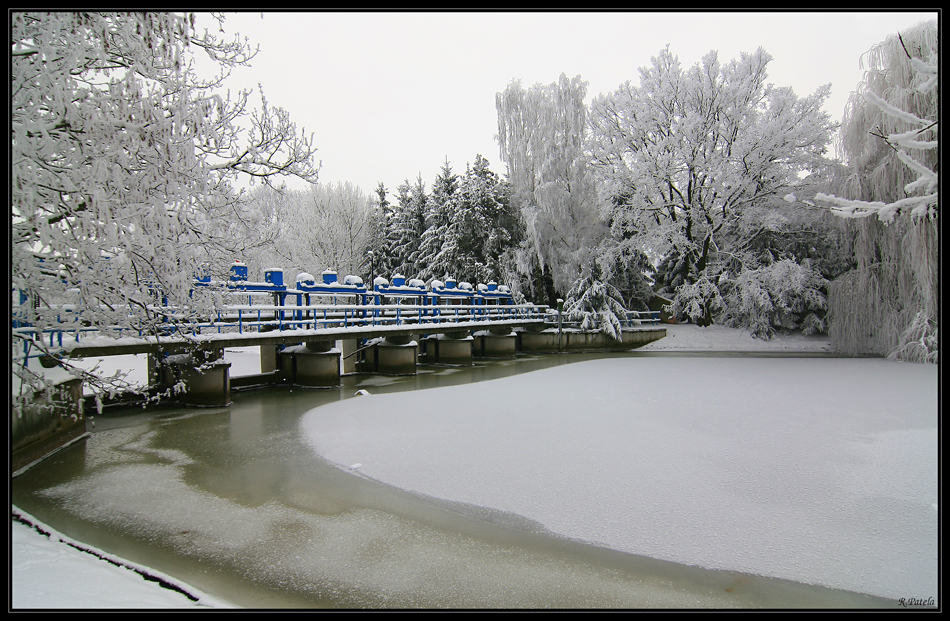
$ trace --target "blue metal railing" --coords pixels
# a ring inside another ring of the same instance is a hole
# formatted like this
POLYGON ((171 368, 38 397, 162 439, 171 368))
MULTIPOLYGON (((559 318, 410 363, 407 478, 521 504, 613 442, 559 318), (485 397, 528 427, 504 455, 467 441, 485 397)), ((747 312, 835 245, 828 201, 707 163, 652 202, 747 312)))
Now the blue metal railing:
MULTIPOLYGON (((373 304, 367 305, 321 304, 305 306, 248 304, 244 305, 229 305, 215 311, 209 321, 174 323, 174 310, 167 306, 160 309, 170 320, 162 335, 171 337, 183 334, 194 336, 211 333, 222 334, 232 333, 243 334, 267 331, 312 330, 425 324, 435 326, 453 323, 472 322, 486 323, 530 319, 545 319, 547 307, 529 304, 519 305, 373 304)), ((84 336, 100 336, 104 330, 94 327, 82 327, 76 316, 64 326, 42 330, 19 323, 12 332, 23 336, 23 359, 38 357, 44 353, 30 353, 36 338, 49 339, 50 348, 62 348, 64 336, 78 342, 84 336)), ((109 329, 117 336, 147 336, 143 331, 115 326, 109 329)))
MULTIPOLYGON (((247 305, 227 305, 214 311, 206 322, 189 320, 162 297, 163 304, 151 307, 150 311, 161 317, 160 335, 168 337, 190 335, 234 333, 241 334, 264 331, 311 330, 417 324, 433 324, 547 319, 556 322, 556 314, 546 306, 514 303, 509 289, 492 284, 473 286, 463 283, 433 281, 428 289, 418 280, 406 282, 404 278, 395 276, 392 285, 386 281, 369 289, 349 276, 342 285, 336 281, 335 273, 324 275, 324 282, 302 281, 294 289, 283 284, 282 270, 265 271, 265 283, 247 282, 244 264, 233 266, 231 279, 226 282, 212 282, 209 277, 195 280, 195 288, 217 287, 227 295, 247 297, 247 305), (311 296, 332 299, 332 304, 310 304, 311 296), (254 304, 254 296, 271 297, 274 304, 254 304), (339 298, 353 298, 359 303, 339 304, 339 298)), ((29 303, 28 296, 19 291, 19 304, 13 307, 13 334, 23 336, 23 359, 44 355, 31 352, 32 346, 49 339, 49 348, 63 348, 64 335, 78 342, 83 336, 152 336, 134 328, 82 326, 78 312, 69 304, 51 310, 57 313, 54 327, 38 330, 25 321, 25 315, 19 312, 23 305, 29 303)), ((659 311, 638 312, 630 311, 621 321, 624 328, 659 324, 659 311)))
POLYGON ((621 322, 624 327, 637 327, 643 325, 656 325, 660 323, 660 311, 629 311, 628 310, 626 320, 621 322))
MULTIPOLYGON (((627 311, 624 317, 619 317, 622 328, 629 328, 633 329, 644 326, 656 325, 660 323, 660 311, 627 311)), ((582 325, 583 321, 571 321, 562 319, 561 323, 562 327, 569 328, 577 328, 582 325)), ((554 321, 558 321, 554 312, 554 321)))
POLYGON ((371 327, 390 325, 428 324, 435 325, 450 323, 506 321, 528 319, 544 319, 547 307, 529 304, 496 306, 403 304, 355 305, 328 305, 290 306, 253 305, 229 306, 216 312, 215 321, 196 325, 201 329, 213 329, 220 333, 227 329, 241 334, 245 332, 256 332, 263 328, 274 330, 311 329, 316 330, 330 328, 371 327))

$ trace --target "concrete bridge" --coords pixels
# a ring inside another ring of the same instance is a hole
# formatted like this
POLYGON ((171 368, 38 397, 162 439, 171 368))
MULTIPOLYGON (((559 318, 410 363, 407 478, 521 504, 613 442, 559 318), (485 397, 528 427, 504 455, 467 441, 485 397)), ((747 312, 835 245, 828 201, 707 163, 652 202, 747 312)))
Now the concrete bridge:
MULTIPOLYGON (((62 332, 48 334, 51 341, 61 344, 57 355, 67 359, 148 354, 150 391, 160 392, 176 386, 184 389, 177 398, 189 405, 221 406, 230 403, 229 363, 224 362, 225 348, 259 346, 261 354, 261 375, 275 374, 274 381, 310 387, 338 387, 341 374, 359 372, 388 374, 414 374, 418 362, 471 366, 474 358, 514 358, 518 352, 629 350, 665 336, 665 329, 652 325, 653 319, 632 317, 618 342, 601 333, 581 331, 568 326, 558 331, 556 314, 547 312, 547 307, 515 307, 478 317, 444 315, 436 320, 420 318, 421 309, 405 305, 399 309, 401 317, 386 323, 349 319, 347 325, 261 330, 259 325, 244 325, 239 329, 233 321, 218 322, 194 328, 194 333, 161 337, 114 338, 91 335, 78 339, 62 332)), ((298 307, 301 312, 324 312, 325 306, 298 307)), ((55 364, 55 360, 43 360, 47 364, 55 364)))
MULTIPOLYGON (((261 352, 261 375, 240 379, 241 384, 285 383, 314 388, 339 386, 341 374, 359 372, 390 374, 415 374, 418 362, 470 366, 475 358, 514 358, 518 351, 537 352, 617 350, 631 349, 666 336, 655 313, 629 313, 621 341, 561 324, 558 313, 544 305, 515 304, 509 290, 494 283, 474 286, 449 279, 425 283, 395 275, 392 282, 378 277, 370 290, 359 278, 348 276, 341 284, 331 270, 323 273, 320 283, 307 273, 298 275, 295 287, 284 286, 281 270, 266 270, 264 282, 248 282, 245 265, 238 263, 231 268, 231 281, 215 283, 207 279, 196 279, 195 287, 220 287, 234 303, 217 308, 207 322, 169 323, 155 336, 122 332, 110 337, 85 326, 63 306, 64 323, 41 334, 14 318, 13 332, 25 335, 24 361, 39 354, 29 352, 30 343, 41 338, 47 350, 60 359, 148 354, 149 393, 171 392, 185 405, 217 407, 229 405, 232 384, 224 348, 258 346, 261 352)), ((58 387, 55 395, 45 395, 37 411, 69 410, 83 393, 79 381, 58 387)), ((56 360, 43 352, 41 360, 44 366, 56 366, 56 360)), ((174 309, 164 308, 163 312, 174 318, 174 309)))
MULTIPOLYGON (((208 277, 196 277, 195 289, 216 287, 232 302, 216 309, 207 321, 175 321, 176 309, 165 306, 155 309, 170 320, 159 327, 157 336, 127 331, 104 337, 96 328, 85 328, 65 304, 62 308, 63 323, 31 338, 42 338, 62 358, 149 354, 150 386, 157 390, 184 383, 183 401, 211 389, 198 389, 208 383, 180 370, 199 367, 205 376, 222 359, 225 347, 261 347, 262 373, 280 371, 288 382, 314 386, 339 385, 339 373, 332 373, 330 358, 340 358, 343 373, 361 370, 383 373, 412 373, 420 355, 429 362, 470 365, 473 354, 495 357, 513 357, 518 350, 535 351, 630 349, 665 335, 662 329, 642 327, 658 323, 655 314, 630 313, 622 341, 606 340, 602 334, 559 330, 556 342, 550 331, 558 317, 545 305, 515 304, 509 289, 493 282, 476 286, 450 278, 426 282, 396 274, 391 281, 378 277, 368 289, 358 277, 346 276, 341 283, 332 269, 322 273, 320 280, 301 272, 292 287, 285 284, 282 269, 265 269, 263 282, 248 281, 247 266, 239 261, 230 266, 229 281, 215 283, 208 277), (392 346, 404 349, 414 342, 417 355, 389 351, 392 346), (315 368, 316 357, 329 359, 315 368), (169 366, 179 369, 170 376, 165 372, 169 366)), ((218 398, 200 397, 210 405, 229 402, 226 382, 218 382, 218 398)), ((14 332, 30 334, 31 326, 18 325, 14 311, 14 332)))

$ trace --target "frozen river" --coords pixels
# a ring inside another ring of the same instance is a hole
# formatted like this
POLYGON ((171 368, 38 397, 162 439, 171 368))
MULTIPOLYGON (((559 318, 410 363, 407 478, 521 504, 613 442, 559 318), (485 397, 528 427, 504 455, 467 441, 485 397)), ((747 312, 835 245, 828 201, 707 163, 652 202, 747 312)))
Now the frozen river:
MULTIPOLYGON (((539 521, 522 513, 433 498, 356 474, 373 466, 341 467, 321 457, 303 423, 318 405, 335 403, 363 389, 373 393, 366 405, 384 393, 470 384, 600 357, 564 355, 479 363, 471 368, 421 367, 417 377, 347 376, 340 390, 265 389, 235 394, 231 408, 205 410, 164 407, 148 410, 114 410, 96 418, 96 428, 91 438, 57 454, 13 481, 13 503, 72 538, 175 577, 223 600, 247 607, 707 607, 888 606, 884 599, 730 570, 712 570, 591 545, 557 535, 539 521)), ((415 453, 404 459, 448 480, 464 477, 451 462, 435 463, 415 453)), ((451 413, 452 403, 433 404, 423 391, 405 394, 423 412, 438 406, 451 413)), ((351 428, 364 436, 366 447, 380 447, 386 439, 363 422, 351 428)), ((390 448, 401 444, 412 452, 413 441, 391 437, 390 448)), ((352 438, 342 443, 336 435, 337 451, 353 445, 352 438)), ((326 411, 333 417, 347 416, 340 408, 326 411)))

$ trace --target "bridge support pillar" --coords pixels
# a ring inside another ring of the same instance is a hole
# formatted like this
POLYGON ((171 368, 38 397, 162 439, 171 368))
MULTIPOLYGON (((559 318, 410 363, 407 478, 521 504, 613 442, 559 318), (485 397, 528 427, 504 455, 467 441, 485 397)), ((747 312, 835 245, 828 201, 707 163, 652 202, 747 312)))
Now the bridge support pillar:
POLYGON ((427 360, 431 363, 459 365, 472 365, 474 340, 471 336, 455 333, 450 335, 446 334, 436 336, 426 339, 426 346, 427 360))
POLYGON ((526 330, 520 333, 520 346, 522 351, 527 352, 542 352, 547 353, 559 351, 558 335, 556 331, 546 332, 539 332, 526 330))
POLYGON ((512 359, 516 357, 517 345, 517 336, 513 333, 503 335, 489 333, 485 334, 480 334, 475 337, 474 351, 475 357, 491 358, 512 359))
POLYGON ((84 434, 87 430, 83 410, 82 379, 72 378, 53 386, 44 392, 35 394, 29 402, 15 405, 12 410, 10 432, 11 468, 14 472, 46 456, 84 434))
POLYGON ((260 348, 260 369, 261 373, 268 373, 279 369, 279 355, 281 347, 277 345, 262 345, 260 348))
POLYGON ((347 339, 340 341, 342 353, 342 364, 341 373, 346 374, 356 373, 356 362, 357 356, 354 355, 358 348, 359 341, 356 339, 347 339))
POLYGON ((564 332, 560 348, 557 331, 534 332, 526 331, 520 333, 521 349, 526 352, 556 352, 560 350, 574 352, 603 351, 625 351, 637 348, 666 336, 666 328, 652 328, 648 329, 626 330, 622 331, 622 340, 616 341, 602 332, 578 331, 564 332))
POLYGON ((172 388, 173 393, 182 404, 203 407, 221 407, 230 405, 230 385, 229 370, 231 363, 226 361, 223 356, 223 349, 202 350, 193 354, 181 354, 169 356, 165 359, 164 370, 164 386, 172 388), (181 392, 175 392, 176 385, 181 387, 181 392))
POLYGON ((304 346, 295 346, 286 348, 279 354, 281 374, 284 380, 297 386, 313 388, 335 388, 340 386, 340 350, 332 346, 334 341, 322 342, 308 343, 304 346))
POLYGON ((364 370, 378 373, 396 375, 415 375, 418 356, 418 349, 416 341, 407 336, 387 337, 375 345, 368 351, 364 365, 364 370))

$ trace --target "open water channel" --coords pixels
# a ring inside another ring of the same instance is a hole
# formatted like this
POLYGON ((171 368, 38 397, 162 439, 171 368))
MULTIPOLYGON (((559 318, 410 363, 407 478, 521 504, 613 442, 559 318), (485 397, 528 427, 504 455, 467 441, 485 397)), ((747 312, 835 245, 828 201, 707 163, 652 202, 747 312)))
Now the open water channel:
POLYGON ((424 389, 493 379, 605 356, 648 355, 632 353, 519 356, 517 360, 478 361, 471 367, 420 366, 416 376, 347 375, 339 389, 319 390, 277 387, 232 392, 231 407, 205 409, 170 406, 112 408, 95 417, 91 436, 39 463, 12 481, 12 503, 69 537, 169 575, 235 605, 252 608, 590 608, 891 607, 895 602, 865 595, 726 571, 714 571, 612 551, 559 537, 524 518, 487 509, 444 502, 385 485, 333 465, 316 455, 300 434, 300 417, 319 405, 354 396, 361 388, 370 392, 419 391, 420 407, 428 407, 424 389))

